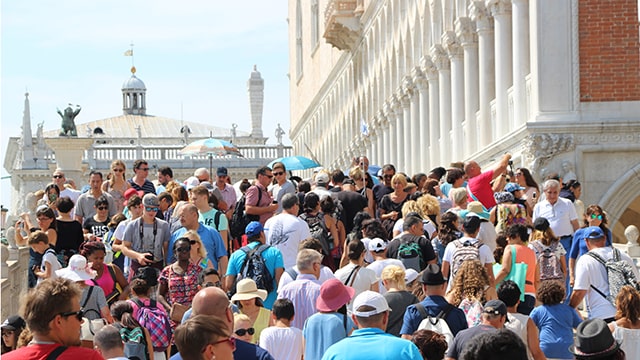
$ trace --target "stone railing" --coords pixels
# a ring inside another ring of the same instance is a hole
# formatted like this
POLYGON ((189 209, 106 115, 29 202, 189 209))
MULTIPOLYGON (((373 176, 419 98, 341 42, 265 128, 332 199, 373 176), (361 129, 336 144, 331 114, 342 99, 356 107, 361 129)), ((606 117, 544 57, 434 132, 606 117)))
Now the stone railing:
POLYGON ((1 298, 0 319, 6 319, 9 315, 18 314, 20 306, 20 301, 22 297, 26 292, 28 288, 27 275, 29 259, 29 247, 11 248, 3 244, 0 247, 0 254, 1 262, 0 266, 1 277, 0 281, 1 287, 1 298))

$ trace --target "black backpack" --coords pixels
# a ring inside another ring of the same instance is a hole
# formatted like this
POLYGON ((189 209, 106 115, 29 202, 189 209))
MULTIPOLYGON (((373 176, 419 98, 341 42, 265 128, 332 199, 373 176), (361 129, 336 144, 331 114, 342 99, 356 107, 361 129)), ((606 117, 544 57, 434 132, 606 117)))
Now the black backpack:
MULTIPOLYGON (((229 228, 232 238, 238 239, 242 237, 245 233, 246 226, 252 221, 259 221, 259 215, 252 215, 246 214, 246 193, 237 201, 234 210, 229 228)), ((258 189, 258 200, 257 205, 261 202, 262 193, 261 189, 258 189)))
POLYGON ((266 290, 269 293, 274 290, 273 282, 274 280, 265 263, 262 253, 271 246, 262 244, 252 249, 248 246, 243 246, 240 250, 244 252, 246 255, 242 266, 231 291, 233 295, 236 291, 236 286, 237 282, 245 278, 249 278, 255 281, 257 288, 266 290))
POLYGON ((306 213, 304 213, 298 217, 305 221, 309 227, 310 233, 312 238, 317 239, 321 243, 322 247, 322 252, 324 256, 328 256, 330 254, 332 241, 330 234, 324 222, 324 214, 320 213, 314 216, 309 215, 306 213))

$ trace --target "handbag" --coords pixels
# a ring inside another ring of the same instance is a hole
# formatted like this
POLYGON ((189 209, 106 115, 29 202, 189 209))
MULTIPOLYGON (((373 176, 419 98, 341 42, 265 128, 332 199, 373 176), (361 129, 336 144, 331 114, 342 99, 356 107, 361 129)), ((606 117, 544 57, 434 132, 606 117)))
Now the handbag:
POLYGON ((179 324, 183 321, 182 320, 184 314, 189 308, 189 306, 177 303, 173 303, 171 307, 170 314, 170 319, 175 322, 179 324))
MULTIPOLYGON (((107 325, 106 319, 100 317, 96 319, 90 320, 86 317, 83 317, 83 321, 81 325, 81 340, 93 341, 94 334, 103 327, 107 325)), ((93 309, 85 309, 86 306, 93 292, 94 288, 93 286, 90 286, 85 300, 81 306, 81 309, 85 312, 85 316, 88 312, 94 312, 101 316, 99 312, 93 309)))
MULTIPOLYGON (((503 281, 510 280, 514 281, 518 286, 521 292, 520 297, 520 301, 524 303, 525 297, 525 291, 526 277, 528 266, 528 264, 524 263, 516 263, 516 251, 514 246, 511 246, 511 272, 507 275, 503 281)), ((493 266, 494 276, 496 276, 500 271, 502 267, 501 264, 495 264, 493 266)), ((496 284, 496 290, 497 288, 499 284, 496 284)))

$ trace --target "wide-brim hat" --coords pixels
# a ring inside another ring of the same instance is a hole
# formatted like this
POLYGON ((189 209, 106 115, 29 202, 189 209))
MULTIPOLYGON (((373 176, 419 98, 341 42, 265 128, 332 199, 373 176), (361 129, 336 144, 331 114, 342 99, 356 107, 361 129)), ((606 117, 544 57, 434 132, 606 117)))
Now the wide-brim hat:
POLYGON ((482 219, 489 220, 490 216, 489 212, 485 211, 481 202, 477 201, 473 201, 469 203, 468 203, 466 211, 464 210, 460 211, 460 215, 462 218, 466 218, 466 216, 471 215, 476 215, 482 219))
POLYGON ((267 291, 262 289, 258 289, 256 284, 254 280, 247 278, 239 281, 236 286, 236 293, 232 296, 231 301, 248 300, 256 298, 259 298, 264 301, 268 295, 267 291))
POLYGON ((320 288, 320 294, 316 301, 316 307, 318 311, 325 312, 334 312, 350 301, 355 294, 355 289, 344 285, 340 280, 334 278, 325 281, 320 288))
POLYGON ((569 351, 576 356, 586 359, 598 359, 609 356, 614 353, 620 348, 620 344, 614 338, 607 324, 603 319, 587 319, 579 325, 576 330, 576 334, 573 345, 569 347, 569 351))
POLYGON ((78 281, 84 281, 95 278, 97 274, 96 271, 91 268, 91 263, 88 263, 85 257, 81 255, 77 254, 69 258, 68 266, 62 269, 56 270, 56 276, 67 279, 75 282, 78 281))

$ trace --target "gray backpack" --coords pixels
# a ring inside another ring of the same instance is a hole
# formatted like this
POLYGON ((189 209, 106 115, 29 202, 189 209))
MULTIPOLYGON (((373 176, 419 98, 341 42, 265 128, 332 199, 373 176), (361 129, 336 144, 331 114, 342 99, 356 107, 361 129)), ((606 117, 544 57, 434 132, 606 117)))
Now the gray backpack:
POLYGON ((621 258, 619 250, 614 248, 612 259, 606 261, 599 255, 591 251, 586 253, 605 266, 609 285, 609 295, 605 295, 602 291, 591 285, 594 290, 610 302, 614 306, 616 306, 616 298, 622 287, 627 285, 632 287, 637 290, 640 290, 640 286, 633 270, 633 266, 621 258))
POLYGON ((467 260, 480 260, 479 251, 479 247, 485 244, 478 242, 472 243, 468 240, 463 242, 459 239, 453 241, 456 248, 452 258, 451 270, 451 274, 450 278, 453 279, 455 275, 460 268, 463 262, 467 260))

